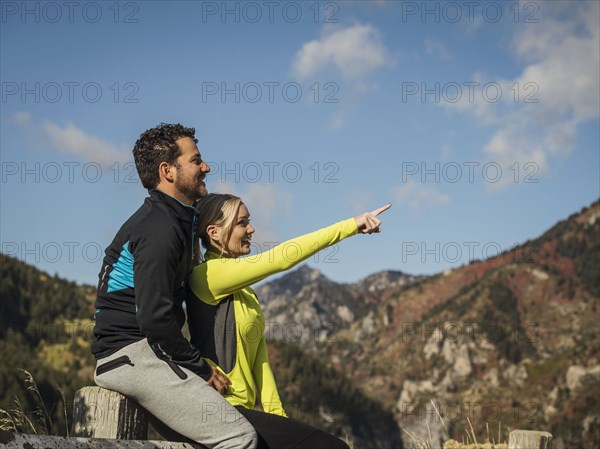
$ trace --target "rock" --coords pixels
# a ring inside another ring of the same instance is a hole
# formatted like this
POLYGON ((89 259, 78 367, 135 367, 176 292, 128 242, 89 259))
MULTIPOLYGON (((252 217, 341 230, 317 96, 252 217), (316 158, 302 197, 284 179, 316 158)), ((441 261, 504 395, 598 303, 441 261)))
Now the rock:
POLYGON ((581 384, 583 379, 586 375, 587 371, 586 371, 585 367, 579 365, 575 365, 568 368, 566 375, 566 380, 567 386, 571 394, 577 390, 581 384))
POLYGON ((493 367, 484 375, 483 379, 489 386, 493 388, 497 388, 499 385, 499 376, 498 371, 496 367, 493 367))
POLYGON ((469 356, 469 351, 467 345, 463 343, 456 352, 456 357, 454 365, 454 371, 457 377, 464 379, 468 377, 473 371, 469 356))
POLYGON ((600 380, 600 365, 596 365, 590 368, 586 368, 580 365, 573 365, 567 370, 566 377, 566 381, 568 389, 571 394, 575 393, 581 386, 587 378, 592 377, 597 378, 595 379, 600 380))
POLYGON ((518 387, 522 387, 527 379, 527 372, 524 365, 509 365, 504 371, 503 375, 504 379, 512 385, 518 387))
POLYGON ((436 390, 431 380, 425 380, 420 382, 416 382, 409 380, 405 380, 402 387, 402 391, 400 397, 398 401, 398 410, 406 409, 406 404, 413 403, 418 393, 431 393, 436 391, 436 390))
POLYGON ((428 360, 433 356, 439 354, 440 350, 440 344, 443 340, 443 334, 440 328, 436 328, 426 343, 423 349, 424 356, 428 360))
POLYGON ((343 320, 343 321, 348 323, 353 321, 354 319, 354 315, 350 309, 345 305, 340 305, 342 306, 338 306, 336 311, 338 316, 343 320))
POLYGON ((442 355, 447 362, 453 364, 452 374, 455 379, 462 380, 469 376, 472 372, 472 365, 470 360, 469 351, 467 344, 462 344, 459 348, 456 343, 448 340, 445 340, 442 347, 442 355))

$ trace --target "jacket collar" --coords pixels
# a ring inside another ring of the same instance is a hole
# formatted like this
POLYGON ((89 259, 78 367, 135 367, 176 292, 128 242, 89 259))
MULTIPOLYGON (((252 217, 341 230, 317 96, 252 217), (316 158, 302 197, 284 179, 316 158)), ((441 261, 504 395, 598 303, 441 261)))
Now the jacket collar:
POLYGON ((156 189, 149 189, 149 194, 152 199, 158 200, 164 203, 179 217, 191 222, 198 214, 198 208, 199 200, 196 200, 195 205, 188 205, 167 194, 160 190, 155 188, 156 189))

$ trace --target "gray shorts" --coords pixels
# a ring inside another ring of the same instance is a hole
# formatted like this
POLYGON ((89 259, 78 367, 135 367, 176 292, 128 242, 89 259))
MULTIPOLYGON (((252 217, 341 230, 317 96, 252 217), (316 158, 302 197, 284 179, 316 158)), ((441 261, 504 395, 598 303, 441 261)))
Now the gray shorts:
POLYGON ((176 432, 211 449, 255 449, 257 444, 256 432, 247 420, 202 378, 185 368, 167 362, 158 358, 150 347, 146 339, 124 347, 107 357, 98 360, 94 379, 98 386, 116 391, 133 399, 163 423, 176 432))

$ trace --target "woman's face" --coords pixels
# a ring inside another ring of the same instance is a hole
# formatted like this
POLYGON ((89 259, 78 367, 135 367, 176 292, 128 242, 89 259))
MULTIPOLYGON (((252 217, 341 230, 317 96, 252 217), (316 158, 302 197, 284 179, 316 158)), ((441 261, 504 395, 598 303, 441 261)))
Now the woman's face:
POLYGON ((251 238, 255 230, 250 223, 250 214, 245 204, 241 203, 238 209, 236 217, 233 223, 233 228, 231 236, 225 246, 225 254, 230 257, 238 257, 249 254, 251 251, 251 238))

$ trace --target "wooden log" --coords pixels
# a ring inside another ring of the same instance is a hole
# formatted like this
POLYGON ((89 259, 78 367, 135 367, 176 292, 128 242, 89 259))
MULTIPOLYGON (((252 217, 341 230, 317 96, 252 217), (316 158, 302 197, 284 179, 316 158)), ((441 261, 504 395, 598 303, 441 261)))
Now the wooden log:
POLYGON ((98 449, 205 449, 203 445, 191 443, 162 441, 105 439, 89 438, 70 438, 54 436, 22 434, 4 431, 0 431, 0 449, 88 449, 86 448, 98 449))
POLYGON ((94 386, 89 386, 78 390, 74 397, 72 436, 77 437, 141 440, 148 439, 149 414, 133 400, 126 397, 117 392, 94 386))
POLYGON ((551 449, 552 445, 552 434, 544 431, 522 430, 515 430, 510 432, 509 437, 509 449, 551 449))

